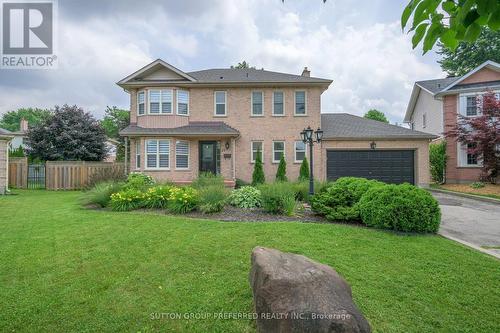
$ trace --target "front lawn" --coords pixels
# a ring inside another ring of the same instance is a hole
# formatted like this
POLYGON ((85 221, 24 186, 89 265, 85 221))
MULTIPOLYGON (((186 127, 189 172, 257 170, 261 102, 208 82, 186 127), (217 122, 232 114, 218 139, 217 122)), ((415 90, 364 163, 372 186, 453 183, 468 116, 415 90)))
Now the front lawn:
POLYGON ((78 205, 79 192, 16 191, 20 195, 0 197, 0 331, 36 331, 59 332, 78 331, 123 332, 173 331, 196 332, 254 332, 254 321, 246 319, 212 319, 214 312, 252 312, 252 299, 248 279, 251 249, 258 245, 302 254, 333 267, 348 280, 353 289, 354 299, 376 332, 500 332, 500 261, 437 236, 401 234, 345 225, 297 223, 256 223, 220 222, 131 212, 123 213, 87 210, 78 205), (151 319, 152 313, 209 313, 209 319, 151 319))

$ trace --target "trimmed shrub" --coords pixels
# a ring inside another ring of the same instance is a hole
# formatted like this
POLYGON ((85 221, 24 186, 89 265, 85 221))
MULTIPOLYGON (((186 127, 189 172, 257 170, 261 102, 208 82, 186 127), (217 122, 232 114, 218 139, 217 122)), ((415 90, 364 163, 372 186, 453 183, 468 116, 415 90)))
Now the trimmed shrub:
POLYGON ((304 181, 309 180, 310 175, 309 170, 309 165, 306 157, 304 157, 300 167, 298 180, 300 181, 304 181))
POLYGON ((222 211, 226 202, 228 195, 228 190, 223 186, 215 185, 211 185, 202 188, 198 190, 199 194, 199 210, 204 213, 214 213, 222 211))
POLYGON ((191 211, 195 209, 198 203, 199 198, 197 190, 191 187, 172 187, 170 195, 167 205, 168 210, 174 213, 180 214, 185 213, 191 211))
POLYGON ((265 183, 265 177, 262 163, 261 154, 259 150, 254 164, 254 168, 252 176, 252 185, 255 186, 265 183))
POLYGON ((286 162, 284 156, 284 154, 282 154, 280 160, 277 171, 276 176, 276 181, 280 181, 284 182, 288 181, 286 174, 286 162))
POLYGON ((429 152, 430 170, 431 176, 434 182, 441 184, 445 182, 444 176, 446 165, 447 158, 446 153, 446 141, 443 141, 439 143, 434 143, 429 145, 429 152))
POLYGON ((147 208, 162 209, 166 208, 172 191, 174 187, 169 185, 161 185, 159 186, 151 187, 145 192, 144 197, 143 207, 147 208))
POLYGON ((137 172, 133 172, 128 175, 126 183, 124 187, 125 190, 131 189, 134 190, 140 190, 144 191, 155 184, 154 180, 151 176, 147 175, 137 172))
POLYGON ((363 195, 359 203, 360 214, 364 224, 373 227, 409 232, 430 232, 434 233, 438 231, 440 223, 441 215, 440 209, 437 201, 430 193, 423 189, 407 184, 399 185, 387 185, 372 188, 363 195))
POLYGON ((349 177, 342 177, 333 183, 325 188, 320 190, 311 200, 311 207, 314 212, 320 215, 324 215, 328 220, 359 220, 360 218, 358 203, 364 193, 374 187, 384 186, 384 183, 374 180, 368 180, 363 178, 349 177))
POLYGON ((98 205, 101 207, 106 207, 109 203, 111 199, 112 194, 120 191, 124 183, 108 182, 97 183, 93 188, 85 192, 84 192, 80 200, 83 205, 98 205))
POLYGON ((145 194, 139 190, 135 189, 127 189, 125 190, 111 194, 111 199, 109 204, 112 210, 117 211, 128 211, 140 208, 142 207, 144 202, 145 194))
POLYGON ((205 187, 210 186, 219 186, 223 188, 225 187, 224 180, 222 176, 220 175, 216 175, 210 172, 202 172, 196 180, 192 183, 192 187, 197 189, 199 190, 205 187))
POLYGON ((233 206, 244 208, 251 208, 260 207, 262 203, 261 195, 261 191, 255 187, 249 186, 244 186, 239 189, 233 190, 229 198, 229 203, 233 206))
POLYGON ((262 202, 262 206, 265 211, 275 214, 285 214, 290 216, 294 215, 296 206, 295 193, 290 183, 284 182, 278 182, 270 184, 265 184, 260 186, 259 189, 261 192, 262 202))

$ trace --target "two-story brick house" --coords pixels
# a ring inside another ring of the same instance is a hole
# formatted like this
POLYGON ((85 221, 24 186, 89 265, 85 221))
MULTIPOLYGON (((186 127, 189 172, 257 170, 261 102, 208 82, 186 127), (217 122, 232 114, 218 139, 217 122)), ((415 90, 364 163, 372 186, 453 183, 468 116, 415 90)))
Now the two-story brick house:
MULTIPOLYGON (((488 90, 500 94, 500 64, 491 61, 487 61, 463 76, 429 80, 415 82, 406 113, 404 121, 410 124, 412 129, 431 133, 442 137, 445 132, 457 123, 458 115, 473 117, 478 115, 478 98, 488 90)), ((447 154, 446 181, 450 183, 466 183, 479 180, 481 171, 481 160, 469 151, 466 145, 462 145, 455 140, 447 138, 447 154)))
MULTIPOLYGON (((304 127, 320 127, 320 97, 333 81, 311 77, 306 68, 302 75, 293 75, 253 69, 212 69, 186 73, 158 59, 117 83, 130 93, 131 125, 120 133, 130 139, 130 171, 141 171, 152 175, 157 179, 166 179, 177 182, 191 182, 202 170, 220 174, 229 181, 239 178, 250 182, 256 155, 261 153, 267 180, 273 180, 282 154, 287 157, 287 172, 290 178, 296 178, 306 151, 299 134, 304 127)), ((319 160, 319 146, 316 153, 319 160)))
POLYGON ((253 69, 210 69, 186 73, 161 60, 157 60, 118 82, 130 95, 130 125, 119 133, 130 143, 130 156, 128 160, 128 170, 144 172, 161 181, 167 180, 179 183, 189 183, 204 171, 222 175, 230 186, 237 178, 251 182, 256 155, 261 153, 266 180, 273 181, 282 154, 287 162, 287 175, 289 179, 297 179, 301 162, 310 153, 301 139, 300 132, 309 125, 313 130, 321 126, 324 131, 324 141, 313 148, 314 172, 316 179, 334 179, 348 175, 377 179, 393 183, 409 182, 424 186, 428 185, 428 141, 436 136, 346 114, 321 114, 321 94, 332 84, 331 80, 312 77, 306 67, 301 75, 296 75, 253 69))

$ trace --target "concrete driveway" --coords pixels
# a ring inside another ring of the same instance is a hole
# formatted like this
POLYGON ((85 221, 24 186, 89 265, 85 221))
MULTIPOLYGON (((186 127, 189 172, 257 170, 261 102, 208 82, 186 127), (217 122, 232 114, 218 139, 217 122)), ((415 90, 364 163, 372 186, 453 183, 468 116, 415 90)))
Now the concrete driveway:
POLYGON ((441 227, 439 233, 444 236, 462 242, 467 245, 472 245, 479 249, 496 256, 500 259, 500 204, 490 203, 468 198, 461 197, 446 193, 432 192, 432 195, 437 199, 440 204, 442 215, 441 227))

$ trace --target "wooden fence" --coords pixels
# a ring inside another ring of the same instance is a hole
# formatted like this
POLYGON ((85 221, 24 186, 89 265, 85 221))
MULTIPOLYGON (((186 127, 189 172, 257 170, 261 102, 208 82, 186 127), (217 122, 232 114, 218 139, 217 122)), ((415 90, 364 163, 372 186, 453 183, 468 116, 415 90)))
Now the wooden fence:
POLYGON ((26 157, 9 157, 8 176, 8 183, 9 187, 14 188, 27 188, 28 172, 28 163, 26 157))
POLYGON ((45 162, 43 175, 45 179, 40 180, 40 174, 37 175, 36 179, 30 179, 28 173, 29 165, 24 157, 24 164, 11 157, 9 164, 9 185, 18 188, 30 188, 30 182, 36 181, 38 183, 43 182, 47 190, 75 190, 85 188, 93 178, 99 177, 106 178, 106 176, 124 174, 124 166, 123 162, 114 163, 112 162, 97 162, 75 161, 49 161, 45 162))
POLYGON ((98 177, 102 175, 114 173, 115 174, 124 173, 124 166, 123 162, 119 163, 107 162, 96 162, 74 161, 46 161, 46 189, 51 190, 72 190, 85 188, 89 183, 93 177, 98 177))

